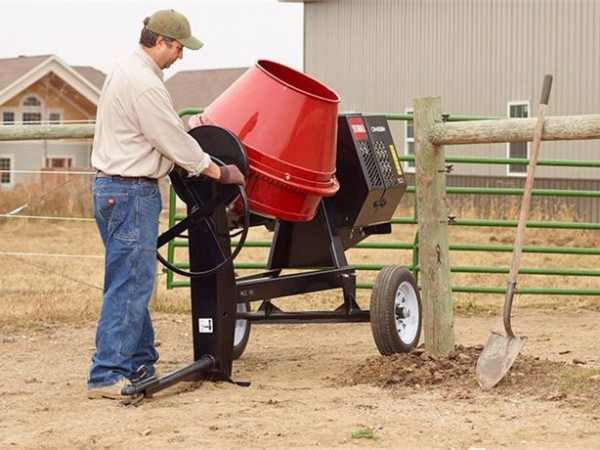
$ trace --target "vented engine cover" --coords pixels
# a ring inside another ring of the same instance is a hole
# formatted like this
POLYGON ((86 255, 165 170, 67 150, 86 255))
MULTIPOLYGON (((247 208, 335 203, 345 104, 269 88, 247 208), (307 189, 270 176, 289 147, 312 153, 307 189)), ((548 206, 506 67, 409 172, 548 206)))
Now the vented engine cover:
POLYGON ((338 131, 336 173, 340 186, 339 191, 331 200, 336 226, 340 228, 348 228, 365 227, 390 221, 406 188, 406 182, 398 158, 390 130, 385 116, 363 116, 359 114, 348 114, 338 116, 338 131))

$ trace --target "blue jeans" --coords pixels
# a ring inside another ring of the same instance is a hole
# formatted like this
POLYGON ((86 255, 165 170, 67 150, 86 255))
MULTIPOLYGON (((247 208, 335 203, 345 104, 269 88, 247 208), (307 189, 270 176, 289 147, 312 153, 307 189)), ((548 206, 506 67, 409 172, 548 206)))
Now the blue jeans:
POLYGON ((105 249, 105 264, 103 301, 96 332, 96 351, 93 356, 88 383, 89 388, 101 387, 113 384, 125 377, 131 380, 140 366, 146 365, 151 376, 154 372, 154 364, 158 359, 158 354, 154 346, 154 332, 148 308, 154 285, 156 270, 156 257, 159 215, 161 210, 161 198, 158 185, 149 181, 127 180, 107 178, 96 178, 93 188, 94 215, 105 249))

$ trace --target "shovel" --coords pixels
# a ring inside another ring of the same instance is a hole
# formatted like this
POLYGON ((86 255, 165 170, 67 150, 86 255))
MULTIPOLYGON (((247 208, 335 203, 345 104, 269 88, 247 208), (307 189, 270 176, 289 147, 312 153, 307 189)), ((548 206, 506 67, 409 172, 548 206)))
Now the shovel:
POLYGON ((531 155, 527 173, 526 184, 524 190, 515 240, 513 250, 512 260, 504 303, 503 316, 503 321, 506 337, 496 332, 492 332, 478 360, 476 368, 476 378, 482 390, 490 389, 498 383, 509 370, 526 342, 527 337, 517 337, 514 333, 511 326, 511 313, 513 298, 516 291, 517 278, 526 224, 530 212, 531 194, 538 155, 542 137, 544 118, 552 83, 552 75, 546 75, 544 79, 538 114, 533 137, 533 150, 531 155))

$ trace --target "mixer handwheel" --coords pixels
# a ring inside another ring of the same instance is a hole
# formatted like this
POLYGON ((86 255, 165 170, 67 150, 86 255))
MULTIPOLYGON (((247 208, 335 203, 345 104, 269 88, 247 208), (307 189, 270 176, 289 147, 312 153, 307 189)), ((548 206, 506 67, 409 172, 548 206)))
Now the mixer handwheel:
MULTIPOLYGON (((189 271, 180 269, 157 252, 157 259, 168 269, 177 274, 188 277, 203 277, 212 275, 231 263, 242 249, 250 226, 248 198, 243 187, 235 185, 220 185, 216 191, 211 188, 215 181, 204 177, 188 177, 188 172, 177 166, 169 175, 172 186, 178 197, 187 204, 189 213, 187 217, 159 236, 157 245, 159 249, 166 244, 193 226, 197 226, 199 222, 204 221, 208 232, 212 235, 212 241, 204 244, 213 246, 215 252, 221 256, 221 261, 211 268, 200 271, 189 271), (229 234, 228 238, 238 237, 237 243, 230 253, 219 245, 219 238, 223 236, 217 234, 212 216, 216 208, 225 205, 230 205, 235 199, 241 207, 241 221, 235 225, 240 226, 241 230, 229 234)), ((234 163, 247 178, 249 172, 248 163, 243 145, 232 133, 225 129, 210 125, 203 125, 188 132, 211 157, 212 161, 221 166, 234 163)))
POLYGON ((418 288, 412 273, 408 270, 400 266, 386 266, 379 273, 374 284, 371 297, 370 312, 370 318, 372 333, 378 349, 382 355, 390 355, 396 353, 406 353, 412 350, 418 343, 421 331, 422 317, 421 301, 418 288))

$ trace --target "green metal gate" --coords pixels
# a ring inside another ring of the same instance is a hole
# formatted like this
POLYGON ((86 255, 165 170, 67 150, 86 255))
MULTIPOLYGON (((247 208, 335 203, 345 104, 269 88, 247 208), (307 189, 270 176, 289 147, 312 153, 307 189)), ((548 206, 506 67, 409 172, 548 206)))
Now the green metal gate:
MULTIPOLYGON (((355 247, 361 251, 402 250, 412 252, 411 259, 399 262, 413 272, 417 278, 420 268, 418 263, 419 241, 416 230, 411 241, 402 242, 380 242, 369 238, 355 247)), ((599 265, 588 268, 554 268, 524 267, 519 270, 519 274, 559 277, 590 277, 595 280, 600 276, 599 265)), ((570 230, 574 233, 586 230, 596 232, 600 232, 600 223, 567 221, 529 221, 526 228, 533 229, 570 230)), ((592 248, 553 246, 525 246, 522 253, 530 253, 550 255, 565 255, 600 256, 600 246, 592 248)), ((521 196, 524 189, 514 188, 497 188, 447 187, 446 193, 450 195, 509 196, 521 196)), ((566 287, 561 289, 520 286, 519 290, 520 294, 530 294, 596 296, 600 295, 600 280, 597 288, 585 289, 574 287, 566 287)), ((449 217, 449 226, 454 227, 484 227, 493 229, 516 228, 518 220, 464 219, 449 217)), ((527 165, 529 161, 525 159, 493 158, 454 156, 445 158, 446 163, 478 164, 527 165)), ((534 189, 532 193, 533 197, 571 197, 590 198, 600 203, 600 191, 548 189, 534 189)), ((487 252, 512 253, 512 245, 481 245, 450 242, 449 252, 487 252)), ((471 266, 459 265, 449 267, 452 273, 509 274, 509 267, 471 266)), ((506 287, 503 283, 497 286, 452 285, 452 292, 492 294, 504 294, 506 287)), ((556 160, 541 160, 536 163, 540 166, 554 166, 600 168, 600 161, 556 160)), ((357 289, 372 289, 372 282, 361 281, 361 272, 378 271, 387 264, 381 263, 375 264, 352 264, 359 273, 357 289)), ((175 260, 175 248, 187 247, 187 239, 181 238, 170 242, 167 251, 167 258, 172 264, 184 269, 189 267, 188 263, 175 260)), ((417 226, 417 204, 414 200, 413 213, 404 217, 393 217, 392 222, 393 227, 417 226)), ((176 194, 171 189, 169 207, 169 227, 173 226, 186 215, 176 214, 176 194)), ((175 280, 172 271, 166 270, 167 289, 189 286, 189 280, 175 280)), ((265 263, 236 261, 235 266, 236 270, 265 269, 265 263)), ((412 121, 412 115, 405 114, 386 114, 388 121, 412 121)), ((247 241, 244 247, 267 248, 271 246, 271 241, 247 241)), ((466 116, 446 117, 449 122, 456 121, 481 120, 486 118, 466 116)), ((180 112, 181 116, 201 113, 202 109, 187 109, 180 112)), ((414 162, 414 156, 399 155, 399 159, 404 162, 414 162)), ((415 185, 407 187, 406 195, 415 198, 415 185)))

